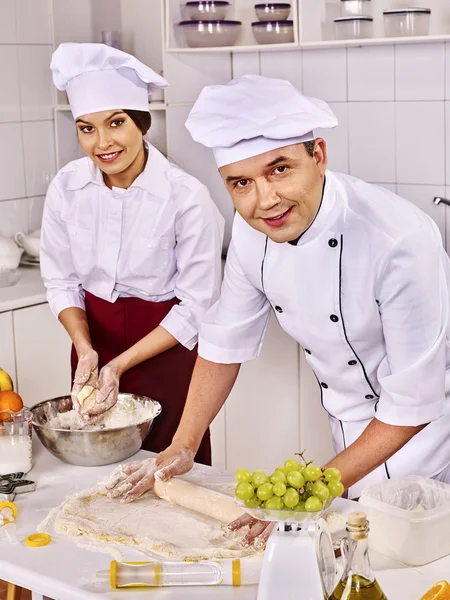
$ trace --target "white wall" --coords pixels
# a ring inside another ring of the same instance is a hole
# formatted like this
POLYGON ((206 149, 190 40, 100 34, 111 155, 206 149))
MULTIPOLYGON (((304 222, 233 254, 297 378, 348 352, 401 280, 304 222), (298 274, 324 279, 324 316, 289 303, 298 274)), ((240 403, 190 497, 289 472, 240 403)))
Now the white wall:
POLYGON ((330 168, 388 188, 417 204, 435 219, 445 240, 450 237, 450 226, 446 208, 433 205, 435 195, 450 195, 450 43, 428 43, 308 50, 238 54, 233 55, 233 77, 249 72, 288 79, 307 95, 316 96, 328 102, 339 118, 340 126, 335 130, 322 133, 328 143, 330 168))
POLYGON ((11 236, 18 231, 28 231, 40 226, 44 196, 48 185, 55 172, 55 157, 52 100, 53 91, 49 68, 51 53, 51 35, 50 0, 0 0, 0 192, 0 235, 11 236))

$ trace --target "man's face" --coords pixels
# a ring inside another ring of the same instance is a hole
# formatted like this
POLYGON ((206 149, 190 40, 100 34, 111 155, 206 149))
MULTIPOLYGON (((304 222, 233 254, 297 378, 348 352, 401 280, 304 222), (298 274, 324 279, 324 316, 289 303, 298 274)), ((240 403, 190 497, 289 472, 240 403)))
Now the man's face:
POLYGON ((319 138, 315 140, 314 156, 309 155, 304 144, 296 144, 273 150, 260 155, 221 167, 219 171, 230 194, 237 211, 250 226, 266 235, 275 242, 281 243, 297 239, 307 229, 314 219, 320 204, 327 162, 326 145, 324 140, 319 138))

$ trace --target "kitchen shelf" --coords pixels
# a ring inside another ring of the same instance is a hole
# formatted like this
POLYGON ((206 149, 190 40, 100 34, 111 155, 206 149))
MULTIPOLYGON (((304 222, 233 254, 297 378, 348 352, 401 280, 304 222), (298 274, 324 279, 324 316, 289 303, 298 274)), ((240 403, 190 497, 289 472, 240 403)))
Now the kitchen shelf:
MULTIPOLYGON (((167 109, 167 104, 166 103, 157 101, 158 102, 150 102, 149 105, 149 111, 154 111, 158 110, 162 111, 167 109)), ((54 107, 55 111, 70 111, 70 105, 68 104, 59 104, 54 107)))
POLYGON ((280 51, 298 48, 301 46, 295 42, 290 43, 274 44, 234 45, 236 46, 210 47, 200 48, 174 47, 165 49, 165 52, 170 53, 197 53, 224 52, 239 53, 263 51, 280 51))

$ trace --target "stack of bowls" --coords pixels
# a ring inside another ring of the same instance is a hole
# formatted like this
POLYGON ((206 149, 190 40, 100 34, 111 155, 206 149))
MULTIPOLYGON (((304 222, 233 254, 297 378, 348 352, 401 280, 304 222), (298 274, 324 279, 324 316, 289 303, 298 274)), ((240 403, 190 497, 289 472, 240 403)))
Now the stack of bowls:
POLYGON ((182 33, 186 46, 195 48, 231 46, 235 44, 240 33, 242 24, 240 21, 226 20, 227 13, 230 5, 229 1, 215 0, 187 1, 182 11, 187 20, 180 21, 178 26, 182 33))
POLYGON ((294 34, 293 21, 288 19, 290 12, 292 6, 288 3, 277 3, 267 2, 254 5, 255 10, 258 21, 252 23, 252 30, 255 40, 260 44, 289 43, 294 42, 294 34))
POLYGON ((371 0, 341 0, 341 17, 334 19, 336 38, 340 40, 355 39, 359 39, 372 37, 373 33, 373 19, 371 13, 371 0))

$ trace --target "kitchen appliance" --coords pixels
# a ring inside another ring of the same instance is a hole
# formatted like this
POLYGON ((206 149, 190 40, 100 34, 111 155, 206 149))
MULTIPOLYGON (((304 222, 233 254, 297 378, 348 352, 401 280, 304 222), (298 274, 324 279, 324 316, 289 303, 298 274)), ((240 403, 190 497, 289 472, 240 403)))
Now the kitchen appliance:
POLYGON ((323 516, 330 504, 324 510, 316 513, 310 513, 287 510, 274 510, 245 508, 250 515, 257 519, 277 522, 277 531, 270 536, 265 550, 257 598, 259 600, 273 600, 282 594, 284 600, 319 600, 332 594, 336 580, 337 572, 332 539, 323 516))

